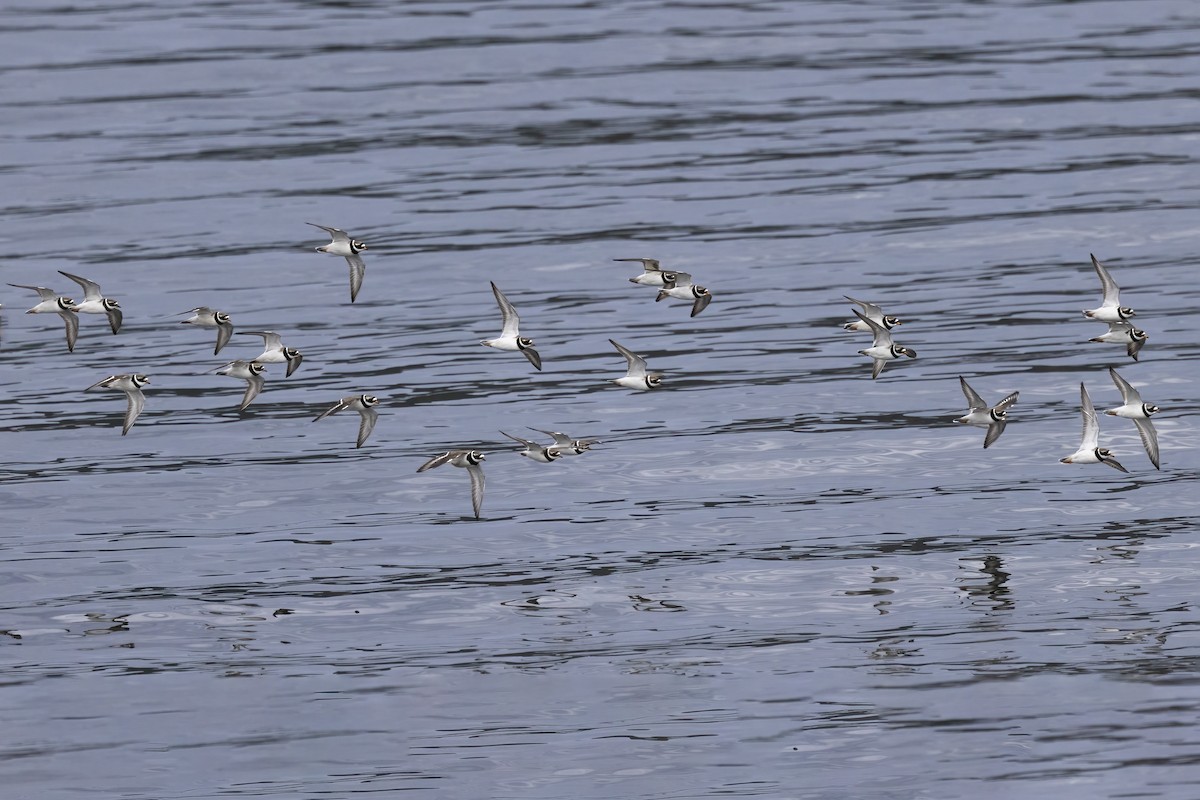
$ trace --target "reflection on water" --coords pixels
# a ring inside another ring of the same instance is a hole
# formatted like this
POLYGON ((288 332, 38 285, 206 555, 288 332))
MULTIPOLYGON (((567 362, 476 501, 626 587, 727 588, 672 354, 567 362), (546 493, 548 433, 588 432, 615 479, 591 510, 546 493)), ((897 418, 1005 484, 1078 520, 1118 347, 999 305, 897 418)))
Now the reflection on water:
POLYGON ((14 7, 0 31, 6 76, 7 282, 63 287, 59 268, 98 280, 126 311, 120 335, 85 314, 76 351, 67 354, 56 315, 24 315, 33 292, 0 291, 4 639, 9 655, 4 780, 18 796, 281 796, 422 790, 448 797, 960 797, 968 794, 1188 798, 1194 793, 1197 646, 1191 609, 1197 382, 1189 316, 1196 308, 1192 106, 1200 17, 1184 2, 995 4, 541 3, 311 4, 14 7), (1119 404, 1112 365, 1158 406, 1163 471, 1149 465, 1133 425, 1104 416, 1100 436, 1132 473, 1058 463, 1079 444, 1081 380, 1102 410, 1119 404), (239 414, 242 386, 212 370, 261 351, 256 337, 236 337, 218 357, 181 312, 203 304, 227 310, 240 330, 277 330, 306 360, 290 379, 271 367, 262 396, 239 414), (1151 339, 1135 364, 1079 314, 1101 297, 1089 251, 1109 265, 1151 339), (920 353, 870 379, 869 336, 845 332, 851 294, 903 317, 895 339, 920 353), (633 255, 691 274, 715 296, 702 315, 628 281, 633 255), (987 398, 1021 391, 1003 438, 984 452, 981 431, 952 423, 963 413, 960 374, 987 398), (345 228, 369 243, 363 291, 348 304, 343 259, 317 254, 308 221, 345 228), (602 439, 587 455, 546 465, 520 458, 499 431, 531 436, 536 427, 602 439), (538 373, 519 355, 479 347, 501 324, 487 281, 503 285, 545 361, 538 373), (483 520, 471 519, 467 476, 414 469, 449 446, 487 451, 483 520), (107 374, 148 373, 147 410, 121 438, 122 398, 81 391, 107 374), (357 419, 311 424, 337 398, 365 391, 385 398, 372 439, 355 450, 357 419), (633 394, 611 384, 626 368, 610 337, 643 354, 665 388, 633 394))

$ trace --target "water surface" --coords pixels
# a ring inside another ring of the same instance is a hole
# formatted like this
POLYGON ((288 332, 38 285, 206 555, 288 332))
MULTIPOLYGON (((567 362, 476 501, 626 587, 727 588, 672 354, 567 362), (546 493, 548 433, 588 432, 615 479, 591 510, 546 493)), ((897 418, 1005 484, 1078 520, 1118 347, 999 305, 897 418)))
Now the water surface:
POLYGON ((540 2, 119 4, 12 7, 0 21, 6 282, 68 288, 58 269, 97 279, 126 311, 119 336, 91 315, 70 355, 57 316, 23 316, 33 292, 4 288, 0 324, 2 621, 6 635, 2 780, 13 797, 209 797, 700 798, 1195 797, 1200 779, 1200 638, 1194 606, 1197 459, 1196 208, 1200 13, 1188 2, 805 3, 540 2), (1152 469, 1131 422, 1104 417, 1101 436, 1131 472, 1057 463, 1078 446, 1080 382, 1102 410, 1120 404, 1107 367, 1114 366, 1158 406, 1163 470, 1152 469), (239 337, 213 357, 213 333, 177 324, 196 305, 227 309, 242 330, 278 330, 306 359, 291 379, 273 366, 261 398, 239 415, 242 384, 210 371, 260 351, 258 337, 239 337), (1100 304, 1089 252, 1108 264, 1151 339, 1136 364, 1078 312, 1100 304), (895 338, 919 352, 872 381, 845 295, 878 301, 905 320, 895 338), (628 282, 636 255, 694 274, 716 297, 703 315, 628 282), (591 454, 544 466, 520 458, 499 431, 531 436, 530 425, 603 439, 591 454), (982 432, 952 423, 963 411, 959 374, 991 401, 1021 391, 1004 437, 985 452, 982 432), (477 345, 500 328, 489 280, 508 293, 546 366, 477 345), (344 261, 311 251, 325 240, 307 221, 342 227, 369 243, 364 290, 351 306, 344 261), (467 476, 455 468, 415 473, 425 458, 459 445, 488 452, 483 519, 471 519, 467 476), (121 438, 122 396, 81 390, 107 374, 149 373, 145 415, 121 438), (341 396, 365 391, 385 398, 373 438, 355 451, 355 416, 311 420, 341 396), (609 337, 645 355, 667 386, 639 395, 610 384, 625 368, 609 337))

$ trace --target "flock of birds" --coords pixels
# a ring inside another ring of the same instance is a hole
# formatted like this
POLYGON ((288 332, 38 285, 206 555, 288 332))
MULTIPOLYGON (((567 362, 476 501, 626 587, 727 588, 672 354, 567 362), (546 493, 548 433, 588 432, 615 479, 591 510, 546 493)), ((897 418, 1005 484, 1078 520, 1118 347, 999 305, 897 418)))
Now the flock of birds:
MULTIPOLYGON (((1137 314, 1133 309, 1120 303, 1119 287, 1105 266, 1091 254, 1092 264, 1101 282, 1103 297, 1099 307, 1081 312, 1086 318, 1109 324, 1107 331, 1089 342, 1124 344, 1128 356, 1135 360, 1149 336, 1128 321, 1137 314)), ((916 352, 894 342, 890 331, 901 322, 896 316, 885 315, 879 305, 847 297, 851 302, 860 306, 862 311, 855 310, 858 321, 845 324, 845 329, 852 331, 870 331, 874 338, 872 347, 858 352, 873 359, 872 377, 877 378, 887 363, 902 356, 916 358, 916 352)), ((1161 409, 1142 400, 1139 392, 1111 366, 1108 373, 1122 395, 1122 405, 1108 410, 1106 414, 1133 420, 1150 461, 1156 469, 1161 469, 1157 433, 1150 418, 1161 409)), ((960 385, 968 405, 968 412, 954 422, 987 428, 982 447, 987 448, 999 438, 1007 422, 1007 412, 1018 400, 1019 392, 1013 392, 991 407, 963 378, 959 376, 960 385)), ((1085 384, 1080 383, 1083 424, 1081 443, 1076 452, 1062 459, 1062 463, 1079 464, 1102 463, 1124 472, 1129 472, 1112 454, 1108 448, 1100 447, 1098 418, 1085 384)))
MULTIPOLYGON (((267 364, 286 364, 285 375, 290 377, 304 360, 299 350, 285 346, 280 335, 272 331, 235 331, 230 314, 207 306, 193 308, 182 324, 216 329, 215 356, 230 342, 234 333, 262 337, 265 350, 252 360, 233 360, 213 372, 247 382, 238 410, 243 412, 263 390, 267 364)), ((83 289, 84 299, 79 303, 46 287, 18 284, 8 285, 37 292, 40 301, 25 313, 56 313, 65 321, 67 350, 73 351, 79 333, 79 313, 105 314, 113 335, 119 332, 124 318, 118 300, 104 296, 98 283, 60 270, 61 274, 83 289)), ((1100 307, 1083 311, 1084 317, 1108 324, 1108 331, 1090 342, 1125 344, 1127 355, 1136 360, 1148 336, 1129 321, 1136 314, 1132 308, 1120 305, 1119 288, 1104 265, 1092 255, 1090 259, 1102 285, 1103 297, 1100 307)), ((916 351, 895 342, 891 332, 902 320, 885 312, 878 304, 849 297, 857 319, 842 326, 848 331, 872 333, 873 345, 858 352, 872 359, 871 377, 876 380, 889 362, 903 357, 916 358, 916 351)), ((710 290, 695 283, 689 273, 663 269, 658 259, 622 258, 613 261, 641 263, 642 272, 628 281, 658 289, 656 302, 669 298, 690 301, 692 318, 704 311, 713 299, 710 290)), ((1143 401, 1138 391, 1112 368, 1108 370, 1122 397, 1122 405, 1108 410, 1106 414, 1133 420, 1153 467, 1161 470, 1157 434, 1149 418, 1160 409, 1143 401)), ((1019 392, 1013 392, 991 407, 962 377, 958 376, 969 410, 954 422, 985 428, 984 449, 995 443, 1006 428, 1008 410, 1018 401, 1019 392)), ((479 343, 492 349, 521 353, 536 370, 542 370, 542 361, 532 339, 520 334, 520 319, 516 309, 493 281, 491 288, 503 319, 500 335, 479 343)), ((1080 382, 1083 434, 1078 450, 1060 461, 1073 464, 1103 463, 1123 472, 1129 472, 1099 441, 1099 420, 1085 385, 1080 382)), ((499 431, 523 447, 518 453, 541 464, 584 453, 600 440, 575 438, 562 432, 532 428, 552 439, 546 445, 499 431)), ((416 471, 420 473, 446 464, 465 469, 470 477, 473 516, 480 518, 485 482, 482 466, 486 456, 479 450, 451 449, 427 460, 416 471)), ((340 229, 309 223, 330 234, 331 242, 315 248, 317 252, 344 257, 349 267, 351 303, 357 299, 366 272, 361 254, 369 247, 340 229)), ((145 374, 110 375, 87 388, 122 391, 128 399, 121 434, 127 434, 145 407, 143 388, 151 382, 145 374)), ((361 418, 355 447, 362 447, 376 426, 379 397, 362 393, 341 398, 313 420, 318 421, 342 411, 355 411, 361 418)), ((612 380, 616 385, 638 392, 662 387, 662 375, 649 372, 644 358, 610 338, 610 342, 627 363, 626 375, 612 380)))

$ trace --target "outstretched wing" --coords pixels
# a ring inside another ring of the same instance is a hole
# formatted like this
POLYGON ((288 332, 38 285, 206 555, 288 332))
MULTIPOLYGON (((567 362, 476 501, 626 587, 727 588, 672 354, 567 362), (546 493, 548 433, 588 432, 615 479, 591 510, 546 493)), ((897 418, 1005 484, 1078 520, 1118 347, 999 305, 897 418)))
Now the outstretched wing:
POLYGON ((532 441, 511 435, 503 431, 498 431, 503 435, 521 444, 530 449, 540 449, 540 445, 532 441))
POLYGON ((356 448, 361 448, 372 432, 378 418, 378 412, 372 408, 364 408, 360 413, 361 419, 360 426, 356 443, 356 448))
POLYGON ((269 350, 282 347, 282 340, 280 335, 272 331, 239 331, 238 333, 242 335, 256 335, 262 337, 264 341, 264 349, 269 350))
POLYGON ((217 334, 216 345, 214 351, 214 355, 219 354, 220 350, 228 343, 234 331, 234 328, 231 322, 223 322, 216 320, 215 312, 213 316, 217 327, 217 334))
POLYGON ((878 320, 883 320, 883 315, 882 308, 876 304, 856 299, 849 296, 843 295, 845 299, 862 307, 863 312, 867 317, 878 320))
POLYGON ((556 446, 572 446, 574 440, 569 436, 561 432, 555 432, 534 428, 531 429, 552 437, 556 446))
POLYGON ((1101 281, 1103 294, 1102 306, 1108 306, 1115 307, 1119 306, 1119 287, 1113 279, 1106 268, 1098 261, 1094 255, 1090 254, 1091 260, 1096 271, 1101 281))
POLYGON ((638 378, 644 378, 647 373, 646 360, 639 355, 634 353, 621 345, 614 340, 609 339, 610 343, 616 348, 618 352, 624 356, 628 365, 628 373, 627 377, 638 378))
POLYGON ((889 331, 885 328, 854 308, 853 313, 861 320, 868 325, 873 335, 873 347, 889 347, 893 344, 893 340, 889 331))
POLYGON ((1140 394, 1135 388, 1119 375, 1115 369, 1110 367, 1109 370, 1112 379, 1122 395, 1123 406, 1132 404, 1141 405, 1142 401, 1140 394))
POLYGON ((452 450, 436 456, 423 463, 416 471, 419 473, 441 466, 449 462, 455 457, 463 451, 452 450))
POLYGON ((983 446, 985 450, 998 439, 1003 432, 1006 426, 1006 421, 1002 419, 994 420, 989 424, 985 437, 983 446))
POLYGON ((143 393, 138 387, 134 386, 125 390, 128 398, 128 404, 123 426, 122 435, 126 435, 144 408, 145 402, 145 398, 143 393))
POLYGON ((83 391, 90 391, 93 389, 102 387, 107 388, 107 384, 121 376, 115 375, 111 375, 103 379, 88 387, 83 391))
POLYGON ((331 237, 334 242, 349 242, 351 237, 343 230, 314 223, 308 222, 307 224, 317 227, 327 232, 331 237))
POLYGON ((9 285, 15 288, 21 288, 31 290, 37 292, 41 301, 54 300, 58 296, 56 292, 48 288, 29 285, 12 284, 10 283, 9 285))
POLYGON ((968 408, 972 411, 979 410, 986 410, 988 407, 986 403, 976 391, 972 389, 962 376, 959 375, 960 385, 968 404, 968 408))
POLYGON ((1161 469, 1160 465, 1159 448, 1156 430, 1149 419, 1134 418, 1134 422, 1143 443, 1144 447, 1151 462, 1157 469, 1161 469))
POLYGON ((105 306, 105 312, 113 334, 117 334, 123 321, 123 312, 115 303, 115 301, 110 301, 105 306))
POLYGON ((1009 408, 1016 403, 1019 397, 1019 392, 1014 392, 998 402, 994 408, 997 412, 1005 412, 1009 408))
POLYGON ((644 272, 654 272, 661 271, 659 260, 650 258, 618 258, 612 260, 616 262, 638 262, 642 264, 644 272))
POLYGON ((84 302, 103 299, 99 284, 93 281, 59 270, 59 273, 78 284, 84 290, 84 302))
POLYGON ((251 372, 245 379, 247 382, 247 387, 238 410, 243 412, 253 400, 257 397, 264 387, 265 381, 262 375, 251 372))
POLYGON ((352 402, 357 398, 354 397, 347 397, 339 400, 332 406, 324 411, 312 421, 319 421, 329 416, 337 413, 348 408, 352 402))
POLYGON ((1098 445, 1098 438, 1099 428, 1094 406, 1084 384, 1081 381, 1081 396, 1082 418, 1083 422, 1082 433, 1081 449, 1088 450, 1095 449, 1098 445))
POLYGON ((79 322, 78 315, 74 312, 60 309, 58 313, 63 319, 65 323, 66 335, 66 340, 69 352, 73 352, 74 347, 77 339, 79 327, 79 322))
POLYGON ((537 350, 532 347, 522 347, 520 350, 535 368, 540 371, 542 368, 542 364, 540 355, 537 350))
POLYGON ((515 337, 519 336, 519 317, 515 308, 498 288, 494 282, 491 282, 491 287, 502 314, 503 323, 501 337, 515 337))
POLYGON ((475 464, 467 466, 466 468, 471 480, 471 485, 472 505, 475 518, 479 519, 485 486, 485 478, 481 465, 475 464))
POLYGON ((361 287, 365 273, 365 264, 362 258, 356 254, 345 256, 349 268, 351 297, 352 303, 355 301, 361 287))

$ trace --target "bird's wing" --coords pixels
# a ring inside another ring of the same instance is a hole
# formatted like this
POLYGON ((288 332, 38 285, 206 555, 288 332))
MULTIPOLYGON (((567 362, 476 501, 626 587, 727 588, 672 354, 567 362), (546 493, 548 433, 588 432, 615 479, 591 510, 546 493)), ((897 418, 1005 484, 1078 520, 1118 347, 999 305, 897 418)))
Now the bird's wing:
POLYGON ((1019 397, 1019 392, 1014 392, 998 402, 994 408, 996 411, 1003 412, 1016 403, 1019 397))
POLYGON ((271 331, 239 331, 238 333, 242 335, 254 335, 262 337, 264 341, 264 349, 270 350, 282 347, 282 341, 281 337, 278 333, 271 331))
POLYGON ((1119 375, 1115 369, 1110 367, 1109 369, 1110 375, 1122 396, 1123 405, 1129 405, 1131 404, 1140 405, 1142 401, 1140 394, 1134 387, 1119 375))
POLYGON ((646 362, 644 358, 634 353, 621 345, 614 340, 609 339, 610 343, 624 356, 627 361, 628 367, 628 373, 627 377, 641 378, 646 376, 646 362))
POLYGON ((84 290, 84 302, 103 299, 99 284, 95 282, 67 272, 59 270, 59 273, 78 284, 84 290))
POLYGON ((217 321, 217 334, 216 345, 214 351, 214 355, 220 354, 219 352, 229 341, 234 331, 232 323, 228 322, 222 323, 217 321))
POLYGON ((356 445, 357 448, 361 448, 372 432, 378 418, 378 412, 372 408, 365 408, 360 412, 361 420, 356 445))
POLYGON ((297 352, 291 357, 287 358, 287 367, 285 376, 289 378, 303 361, 303 355, 297 352))
POLYGON ((353 254, 345 257, 349 267, 351 299, 354 303, 361 287, 365 273, 365 264, 362 258, 356 254, 353 254))
POLYGON ((466 468, 471 480, 471 485, 472 505, 475 517, 479 519, 485 485, 485 477, 481 466, 477 464, 470 465, 466 468))
POLYGON ((1102 285, 1103 295, 1102 306, 1109 306, 1114 307, 1119 306, 1119 287, 1113 279, 1106 268, 1098 261, 1094 255, 1090 255, 1094 267, 1101 281, 1102 285))
POLYGON ((1002 420, 993 420, 989 425, 985 437, 983 446, 985 450, 998 439, 1005 429, 1006 421, 1002 420))
POLYGON ((873 335, 873 347, 883 346, 888 348, 893 344, 893 340, 888 330, 856 309, 852 310, 857 317, 868 325, 873 335))
POLYGON ((144 408, 145 402, 145 398, 143 393, 140 388, 134 386, 126 391, 128 402, 127 409, 123 426, 122 435, 126 435, 144 408))
POLYGON ((355 399, 354 397, 340 398, 334 405, 324 411, 312 421, 319 421, 329 416, 337 413, 348 408, 350 404, 355 399))
POLYGON ((849 296, 843 295, 845 299, 862 307, 864 314, 873 319, 883 319, 883 314, 882 309, 879 305, 869 302, 856 299, 849 296))
POLYGON ((333 242, 349 242, 351 237, 343 230, 314 223, 308 222, 307 224, 317 227, 327 232, 332 238, 333 242))
POLYGON ((419 473, 438 467, 447 463, 463 451, 452 450, 438 455, 428 460, 419 467, 416 471, 419 473))
POLYGON ((73 352, 74 347, 77 339, 79 327, 79 321, 78 316, 74 311, 61 310, 58 312, 65 322, 66 336, 66 340, 69 352, 73 352))
POLYGON ((115 335, 119 330, 123 321, 123 312, 117 305, 106 305, 105 308, 106 315, 112 331, 115 335))
POLYGON ((1082 417, 1083 422, 1082 433, 1081 450, 1091 450, 1097 447, 1099 430, 1098 422, 1093 404, 1084 384, 1081 382, 1081 395, 1082 417))
POLYGON ((693 276, 688 273, 673 270, 669 272, 664 272, 664 285, 666 289, 685 287, 693 284, 693 276))
POLYGON ((532 441, 511 435, 503 431, 498 431, 503 435, 521 444, 530 449, 540 449, 540 445, 532 441))
POLYGON ((503 321, 501 337, 515 337, 519 335, 519 317, 515 308, 498 288, 493 281, 491 287, 501 312, 503 321))
POLYGON ((58 296, 55 291, 47 288, 29 285, 11 284, 7 284, 16 288, 21 288, 31 290, 37 292, 42 301, 53 300, 58 296))
POLYGON ((257 397, 264 387, 265 381, 262 375, 251 372, 246 379, 248 385, 238 410, 241 411, 245 410, 252 401, 257 397))
POLYGON ((968 404, 969 409, 973 411, 978 409, 982 409, 986 410, 988 407, 986 403, 979 394, 972 389, 962 376, 959 376, 960 385, 968 404))
POLYGON ((1134 422, 1143 443, 1144 447, 1151 462, 1157 469, 1160 469, 1159 447, 1156 430, 1149 419, 1134 418, 1134 422))
POLYGON ((1144 345, 1146 341, 1145 337, 1134 339, 1132 336, 1127 346, 1127 355, 1135 360, 1138 360, 1138 354, 1144 345))
POLYGON ((617 258, 619 259, 612 259, 616 262, 640 262, 645 272, 654 272, 661 271, 659 260, 648 258, 617 258))
POLYGON ((574 440, 569 436, 561 432, 556 432, 544 430, 543 429, 531 428, 531 429, 552 437, 555 445, 562 446, 568 446, 572 445, 574 440))

